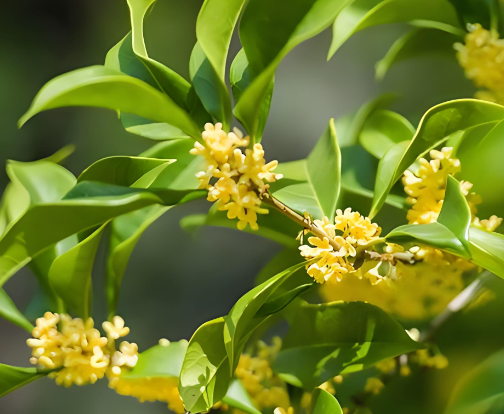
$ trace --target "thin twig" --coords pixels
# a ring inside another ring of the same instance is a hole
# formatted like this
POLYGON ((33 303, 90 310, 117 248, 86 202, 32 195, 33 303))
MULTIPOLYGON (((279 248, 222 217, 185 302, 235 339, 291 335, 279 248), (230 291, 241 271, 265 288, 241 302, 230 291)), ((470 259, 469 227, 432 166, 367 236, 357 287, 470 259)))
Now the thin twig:
POLYGON ((440 328, 444 324, 455 315, 462 311, 471 301, 482 293, 486 283, 494 276, 490 271, 485 271, 450 302, 443 312, 434 318, 429 328, 420 335, 419 342, 428 342, 433 339, 433 338, 440 328))
POLYGON ((327 238, 330 244, 335 251, 339 251, 341 247, 338 243, 327 234, 323 229, 319 227, 312 221, 302 216, 283 203, 281 201, 270 195, 268 197, 264 197, 263 202, 271 206, 285 215, 298 224, 304 228, 308 230, 314 235, 322 239, 327 238))

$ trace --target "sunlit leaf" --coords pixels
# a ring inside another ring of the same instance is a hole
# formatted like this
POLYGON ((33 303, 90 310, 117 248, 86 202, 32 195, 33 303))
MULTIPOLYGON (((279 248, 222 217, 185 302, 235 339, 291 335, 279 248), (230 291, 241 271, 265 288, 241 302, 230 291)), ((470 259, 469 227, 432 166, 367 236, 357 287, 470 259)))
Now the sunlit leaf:
POLYGON ((312 395, 311 410, 311 414, 343 414, 341 407, 335 397, 328 392, 320 388, 316 388, 312 395))
POLYGON ((92 182, 81 182, 61 201, 34 205, 15 223, 9 229, 0 240, 0 286, 45 249, 55 243, 81 231, 101 224, 117 216, 154 204, 173 205, 204 196, 203 192, 188 190, 184 191, 168 190, 153 190, 135 189, 92 182))
POLYGON ((374 216, 378 212, 395 182, 400 178, 405 170, 413 164, 415 160, 441 144, 452 134, 481 124, 504 119, 504 107, 499 105, 484 101, 467 99, 465 100, 457 100, 443 103, 432 108, 425 114, 420 123, 416 133, 410 144, 401 155, 399 149, 394 147, 389 150, 390 158, 385 164, 386 154, 381 162, 382 166, 378 174, 370 217, 374 216))
POLYGON ((255 408, 253 401, 247 392, 240 380, 235 380, 231 382, 231 383, 225 396, 222 400, 223 403, 249 414, 261 414, 261 412, 255 408))
POLYGON ((130 370, 126 370, 121 376, 122 379, 128 380, 132 380, 144 378, 178 378, 181 370, 184 357, 187 350, 188 343, 185 339, 177 342, 170 342, 169 345, 156 345, 139 354, 139 358, 135 367, 130 370))
MULTIPOLYGON (((99 160, 86 169, 78 178, 78 182, 87 181, 98 181, 104 183, 125 186, 132 186, 146 174, 158 167, 165 167, 177 161, 174 159, 162 159, 141 157, 119 156, 114 156, 99 160)), ((162 173, 160 169, 157 174, 162 173)))
POLYGON ((53 262, 49 271, 49 281, 51 286, 63 301, 66 307, 73 313, 85 320, 91 315, 92 303, 92 272, 95 258, 106 224, 104 224, 85 239, 69 250, 57 257, 53 262))
POLYGON ((379 308, 363 302, 336 302, 325 304, 313 305, 300 301, 285 310, 284 313, 290 327, 282 348, 273 366, 274 371, 290 384, 307 389, 318 386, 338 374, 352 372, 364 369, 385 358, 389 358, 421 348, 420 344, 413 341, 399 323, 398 323, 379 308))
POLYGON ((199 128, 186 111, 178 106, 170 97, 144 82, 133 77, 125 75, 115 70, 102 66, 92 66, 73 71, 57 77, 50 81, 43 87, 35 98, 29 110, 19 121, 19 126, 21 126, 32 117, 38 113, 47 110, 61 107, 74 106, 101 107, 138 115, 156 122, 167 123, 176 127, 196 139, 201 139, 201 134, 199 128))
POLYGON ((329 53, 329 58, 354 34, 364 29, 383 24, 410 22, 417 20, 431 21, 443 23, 450 27, 450 30, 459 32, 463 36, 464 32, 461 28, 455 10, 448 0, 425 0, 412 2, 408 0, 355 0, 342 11, 337 17, 333 26, 333 39, 329 53))
POLYGON ((407 119, 394 112, 386 110, 380 110, 373 113, 365 122, 360 133, 359 140, 362 146, 370 153, 377 158, 381 159, 387 151, 397 144, 404 141, 410 141, 415 133, 415 129, 407 119))
POLYGON ((482 267, 490 271, 499 277, 504 278, 504 236, 498 233, 488 232, 475 227, 470 227, 469 232, 469 249, 473 262, 482 267))

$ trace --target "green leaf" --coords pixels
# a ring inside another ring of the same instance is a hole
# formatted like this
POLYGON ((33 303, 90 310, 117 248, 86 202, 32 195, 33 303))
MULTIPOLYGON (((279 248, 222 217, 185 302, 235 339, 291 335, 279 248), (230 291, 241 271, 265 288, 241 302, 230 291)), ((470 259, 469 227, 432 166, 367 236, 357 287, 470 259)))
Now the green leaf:
POLYGON ((395 147, 391 148, 381 161, 383 165, 378 173, 373 202, 370 214, 371 218, 375 216, 385 201, 387 195, 396 181, 401 177, 404 171, 414 163, 416 159, 424 155, 430 150, 440 145, 452 134, 458 131, 462 131, 475 126, 490 122, 504 120, 504 107, 493 103, 477 100, 467 99, 447 102, 433 107, 425 114, 420 123, 416 133, 410 144, 401 156, 399 149, 395 147), (386 163, 384 160, 389 157, 386 163))
POLYGON ((457 31, 463 37, 465 32, 460 28, 456 12, 448 0, 425 0, 416 2, 412 2, 408 0, 356 0, 349 5, 337 16, 333 26, 333 38, 328 57, 331 58, 338 49, 354 34, 364 29, 383 24, 410 22, 418 20, 423 20, 443 23, 452 27, 451 31, 457 31))
POLYGON ((359 139, 362 146, 371 154, 380 160, 390 148, 391 149, 394 145, 404 141, 410 141, 415 133, 415 129, 407 119, 394 112, 386 110, 380 110, 373 113, 364 123, 359 139))
POLYGON ((386 75, 391 67, 397 63, 421 56, 444 56, 455 57, 455 51, 453 47, 455 42, 460 41, 460 34, 455 34, 437 29, 420 27, 412 30, 395 42, 384 57, 376 65, 376 78, 381 81, 386 75))
POLYGON ((461 179, 466 180, 474 184, 473 190, 482 197, 484 203, 478 207, 478 215, 483 216, 489 216, 494 214, 501 215, 504 213, 504 195, 502 191, 495 190, 504 187, 504 166, 499 156, 504 149, 504 122, 483 124, 472 130, 461 138, 456 154, 462 165, 462 172, 456 176, 461 179))
POLYGON ((261 317, 270 315, 276 313, 280 311, 290 304, 293 300, 308 289, 314 286, 315 284, 314 282, 306 284, 300 285, 291 290, 288 291, 275 297, 262 305, 260 309, 257 312, 256 316, 261 317))
POLYGON ((411 339, 402 326, 379 308, 363 302, 338 302, 316 305, 310 305, 302 300, 283 311, 290 325, 289 331, 284 340, 283 347, 273 365, 274 371, 290 384, 307 389, 318 386, 338 374, 353 372, 367 368, 379 361, 413 351, 422 347, 411 339))
POLYGON ((230 382, 230 368, 223 336, 223 331, 225 323, 224 318, 218 318, 203 324, 194 334, 190 341, 183 363, 179 381, 179 391, 186 410, 194 413, 207 411, 225 396, 230 382))
POLYGON ((231 382, 231 383, 225 396, 222 400, 223 403, 249 414, 261 414, 261 412, 255 408, 254 404, 251 398, 245 389, 241 381, 239 380, 235 380, 231 382))
POLYGON ((289 2, 289 7, 285 8, 282 0, 250 0, 247 5, 240 22, 240 37, 249 63, 252 80, 249 87, 244 91, 234 110, 235 115, 242 123, 250 135, 252 143, 259 142, 260 117, 264 110, 264 100, 268 98, 269 93, 276 69, 284 57, 297 45, 315 36, 329 26, 340 11, 351 0, 294 0, 289 2))
POLYGON ((22 328, 31 333, 34 327, 18 309, 14 303, 8 295, 3 289, 0 289, 0 316, 12 323, 22 328))
POLYGON ((305 267, 306 262, 302 262, 290 267, 248 292, 237 301, 225 319, 224 334, 224 339, 226 346, 226 351, 233 371, 238 361, 240 350, 239 345, 245 336, 251 333, 247 330, 252 319, 257 316, 263 305, 265 305, 278 288, 296 272, 305 267))
POLYGON ((190 61, 190 76, 195 91, 207 112, 215 118, 218 122, 222 122, 224 129, 228 131, 231 117, 231 101, 227 87, 223 81, 218 75, 212 66, 199 42, 197 42, 191 54, 190 61))
POLYGON ((463 245, 467 252, 469 248, 468 236, 469 238, 469 229, 472 219, 470 208, 464 195, 461 190, 459 182, 454 178, 449 175, 447 182, 445 197, 441 211, 437 221, 451 231, 463 245))
POLYGON ((471 254, 473 262, 482 267, 490 271, 499 277, 504 278, 504 236, 498 233, 488 232, 475 227, 470 227, 469 232, 469 250, 471 254))
POLYGON ((482 414, 489 413, 492 408, 501 407, 504 391, 502 387, 502 383, 504 379, 504 351, 501 350, 492 355, 461 378, 457 384, 454 390, 447 408, 444 414, 482 414))
POLYGON ((46 373, 40 372, 33 368, 23 368, 0 364, 0 398, 13 391, 33 381, 46 375, 46 373))
POLYGON ((78 316, 85 320, 91 315, 92 303, 92 272, 96 254, 107 222, 88 237, 66 252, 57 257, 53 262, 49 271, 49 281, 51 286, 69 309, 78 316))
POLYGON ((291 266, 304 261, 305 259, 301 256, 298 248, 299 244, 293 248, 285 248, 278 253, 264 266, 256 277, 255 282, 256 285, 260 284, 264 282, 277 274, 283 270, 287 266, 291 266))
POLYGON ((134 185, 139 180, 154 169, 163 166, 165 167, 177 161, 173 159, 161 159, 141 157, 121 156, 114 156, 99 160, 86 169, 78 178, 78 182, 87 181, 98 181, 104 183, 128 187, 134 185))
POLYGON ((51 109, 68 106, 81 106, 100 107, 135 114, 156 122, 167 123, 180 129, 190 136, 196 139, 201 139, 201 134, 199 129, 188 113, 177 105, 171 98, 144 82, 140 80, 103 66, 93 66, 73 71, 55 78, 47 83, 36 96, 29 110, 19 121, 20 128, 28 120, 39 112, 51 109))
POLYGON ((10 227, 0 240, 0 285, 4 284, 11 276, 37 256, 44 250, 55 243, 81 231, 101 224, 115 217, 153 204, 174 205, 195 199, 204 196, 204 192, 189 190, 182 191, 170 190, 153 190, 135 189, 92 182, 81 182, 63 200, 55 202, 34 205, 17 221, 10 227))
POLYGON ((200 10, 196 25, 196 34, 202 49, 221 80, 225 84, 225 71, 227 55, 233 32, 245 0, 205 0, 200 10), (218 20, 219 24, 215 25, 218 20))
POLYGON ((178 378, 180 374, 183 361, 188 347, 188 343, 185 339, 177 342, 172 342, 168 345, 156 345, 139 354, 139 358, 137 363, 133 369, 124 371, 121 375, 121 379, 132 379, 130 380, 145 378, 178 378))
POLYGON ((120 289, 127 266, 131 255, 140 238, 147 228, 171 208, 157 205, 153 205, 125 214, 114 219, 111 224, 110 236, 108 253, 106 278, 107 284, 107 298, 109 315, 115 316, 119 300, 120 289))
POLYGON ((190 137, 184 133, 179 129, 167 124, 163 123, 149 123, 147 124, 143 124, 130 126, 125 128, 128 132, 150 139, 158 141, 171 140, 176 140, 188 138, 190 137))
MULTIPOLYGON (((250 71, 249 63, 246 55, 244 49, 241 49, 235 57, 230 68, 230 82, 235 102, 239 101, 243 93, 250 85, 252 78, 250 71)), ((269 85, 261 102, 261 106, 258 115, 256 137, 257 142, 261 141, 268 117, 270 109, 274 87, 274 76, 269 85)), ((242 121, 239 117, 239 114, 235 113, 241 123, 245 124, 246 121, 242 121)))
POLYGON ((417 242, 424 245, 435 247, 465 258, 470 258, 470 255, 456 235, 452 233, 449 229, 439 222, 432 222, 434 223, 415 225, 404 225, 396 228, 386 236, 387 241, 394 242, 417 242))
POLYGON ((194 141, 190 140, 178 140, 169 142, 161 143, 153 147, 146 151, 141 155, 146 157, 167 158, 173 158, 177 160, 176 162, 167 166, 150 186, 152 188, 168 188, 176 190, 189 189, 195 189, 199 187, 199 182, 195 175, 198 172, 204 170, 205 160, 200 156, 191 155, 189 151, 194 147, 194 141))
POLYGON ((306 163, 308 180, 312 188, 321 210, 324 216, 331 217, 335 215, 336 208, 341 186, 341 153, 339 148, 333 119, 330 120, 328 128, 319 140, 315 147, 309 155, 306 163))
POLYGON ((316 388, 312 394, 311 411, 312 414, 343 414, 341 407, 335 397, 328 392, 320 388, 316 388))

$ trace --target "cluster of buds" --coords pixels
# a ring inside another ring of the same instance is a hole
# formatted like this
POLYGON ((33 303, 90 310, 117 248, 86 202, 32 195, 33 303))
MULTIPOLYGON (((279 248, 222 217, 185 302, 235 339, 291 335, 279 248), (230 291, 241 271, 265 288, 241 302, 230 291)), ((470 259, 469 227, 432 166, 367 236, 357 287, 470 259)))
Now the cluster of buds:
POLYGON ((504 39, 499 39, 499 35, 497 31, 488 31, 478 24, 474 25, 468 25, 469 33, 465 39, 465 44, 457 43, 455 47, 457 51, 457 56, 460 64, 465 70, 466 76, 474 82, 477 87, 485 89, 478 92, 476 96, 477 98, 499 103, 504 103, 504 39))
POLYGON ((317 262, 307 265, 307 272, 316 282, 321 284, 326 282, 337 283, 347 274, 355 271, 352 261, 356 254, 356 248, 366 245, 380 236, 381 229, 376 223, 372 223, 369 218, 364 217, 348 208, 344 212, 338 209, 333 225, 326 216, 321 220, 315 220, 313 224, 326 234, 323 238, 313 236, 308 238, 309 245, 303 245, 299 248, 302 256, 308 260, 318 258, 317 262))
POLYGON ((217 203, 218 210, 227 212, 228 219, 239 219, 237 226, 241 231, 248 225, 254 230, 258 229, 257 214, 267 214, 268 210, 261 207, 262 202, 261 198, 266 195, 268 186, 265 182, 273 182, 283 177, 279 174, 272 173, 279 163, 275 161, 266 163, 264 157, 264 150, 260 144, 255 144, 252 149, 246 149, 244 154, 241 148, 249 146, 249 138, 244 136, 238 129, 228 133, 222 130, 222 124, 218 123, 216 125, 206 124, 202 137, 206 145, 196 142, 190 154, 203 156, 207 164, 206 171, 200 171, 196 175, 200 183, 200 188, 208 190, 208 200, 217 203))
POLYGON ((99 331, 95 329, 93 319, 89 318, 85 321, 79 318, 72 319, 69 315, 64 314, 60 315, 47 312, 42 318, 38 318, 32 333, 33 337, 27 340, 27 344, 32 348, 32 354, 31 363, 53 371, 49 374, 58 384, 68 387, 74 384, 79 385, 94 383, 110 372, 114 375, 119 375, 122 367, 133 368, 138 360, 138 345, 124 341, 120 345, 120 351, 115 351, 115 340, 128 334, 130 329, 125 327, 123 319, 118 316, 114 316, 113 323, 104 321, 103 328, 107 333, 107 337, 102 337, 99 331))

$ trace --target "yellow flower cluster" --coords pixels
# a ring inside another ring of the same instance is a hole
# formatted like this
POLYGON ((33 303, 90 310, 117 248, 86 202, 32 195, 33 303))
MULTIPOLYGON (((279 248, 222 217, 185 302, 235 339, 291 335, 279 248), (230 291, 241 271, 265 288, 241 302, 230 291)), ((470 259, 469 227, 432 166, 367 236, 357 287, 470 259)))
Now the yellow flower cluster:
POLYGON ((407 219, 410 224, 424 224, 436 221, 440 213, 445 195, 447 179, 449 175, 453 175, 460 171, 461 168, 459 159, 451 159, 452 148, 444 148, 440 151, 434 150, 430 152, 431 160, 430 162, 423 158, 419 159, 420 167, 416 173, 406 170, 403 178, 404 190, 408 196, 406 202, 413 207, 407 212, 407 219))
POLYGON ((285 383, 277 376, 274 373, 271 366, 282 345, 281 337, 274 337, 271 346, 268 346, 263 342, 259 340, 257 356, 253 357, 247 354, 242 354, 235 372, 236 377, 240 379, 243 385, 253 400, 258 410, 278 407, 284 410, 288 410, 290 406, 290 402, 289 397, 285 383))
POLYGON ((371 377, 367 379, 365 386, 364 391, 371 394, 378 395, 384 387, 385 386, 383 382, 378 378, 374 377, 371 377))
POLYGON ((233 219, 238 218, 238 227, 241 231, 248 225, 254 230, 258 230, 257 219, 257 214, 267 214, 268 210, 261 207, 261 198, 268 188, 264 181, 273 182, 283 177, 279 174, 272 173, 278 164, 277 160, 266 164, 264 157, 264 150, 260 144, 255 144, 252 149, 246 149, 244 154, 240 147, 247 147, 249 143, 248 137, 243 138, 242 133, 235 128, 233 132, 227 133, 222 130, 222 124, 218 123, 216 125, 206 124, 202 137, 206 145, 196 142, 194 147, 190 152, 194 155, 200 155, 205 158, 207 165, 206 171, 201 171, 196 175, 200 183, 200 188, 208 190, 208 200, 217 203, 219 211, 227 211, 228 218, 233 219))
POLYGON ((504 39, 499 39, 499 34, 495 31, 487 31, 478 24, 468 26, 470 32, 465 39, 465 45, 458 42, 455 46, 457 51, 457 55, 460 65, 464 68, 466 76, 473 81, 478 88, 484 89, 476 94, 477 98, 499 103, 504 103, 504 39))
POLYGON ((334 284, 341 281, 345 275, 355 271, 350 258, 356 257, 356 248, 367 244, 380 236, 381 228, 376 224, 371 222, 369 218, 361 216, 358 212, 354 212, 349 208, 344 211, 338 209, 333 225, 326 216, 321 220, 315 220, 313 224, 323 231, 327 235, 323 239, 314 236, 308 238, 309 245, 303 245, 299 248, 302 256, 309 260, 319 257, 319 260, 307 266, 307 273, 318 283, 330 282, 334 284), (338 245, 337 250, 333 245, 338 245))
POLYGON ((37 319, 36 326, 32 332, 33 338, 27 340, 27 344, 32 348, 32 357, 29 362, 53 370, 48 376, 54 378, 58 384, 68 387, 74 384, 79 385, 94 383, 99 379, 103 378, 108 371, 121 374, 121 367, 134 367, 138 359, 136 344, 121 342, 120 351, 115 351, 115 340, 128 334, 130 329, 124 326, 124 321, 118 316, 114 317, 113 323, 106 322, 102 325, 109 337, 102 337, 99 331, 95 329, 93 319, 89 318, 85 321, 79 318, 72 319, 69 315, 60 315, 47 312, 43 317, 37 319))
MULTIPOLYGON (((178 414, 181 414, 185 412, 182 400, 178 390, 178 379, 173 377, 143 378, 131 378, 119 376, 124 370, 128 370, 135 366, 138 358, 136 353, 137 349, 136 344, 130 344, 123 342, 120 347, 120 352, 117 351, 113 354, 111 368, 107 372, 107 376, 109 380, 109 387, 121 395, 136 397, 140 402, 151 401, 149 402, 159 401, 167 403, 170 410, 178 414)), ((110 337, 112 331, 116 337, 120 332, 120 324, 115 331, 108 321, 104 324, 109 324, 110 330, 107 331, 110 337)), ((170 346, 170 342, 165 339, 161 339, 158 345, 165 346, 170 346)))

